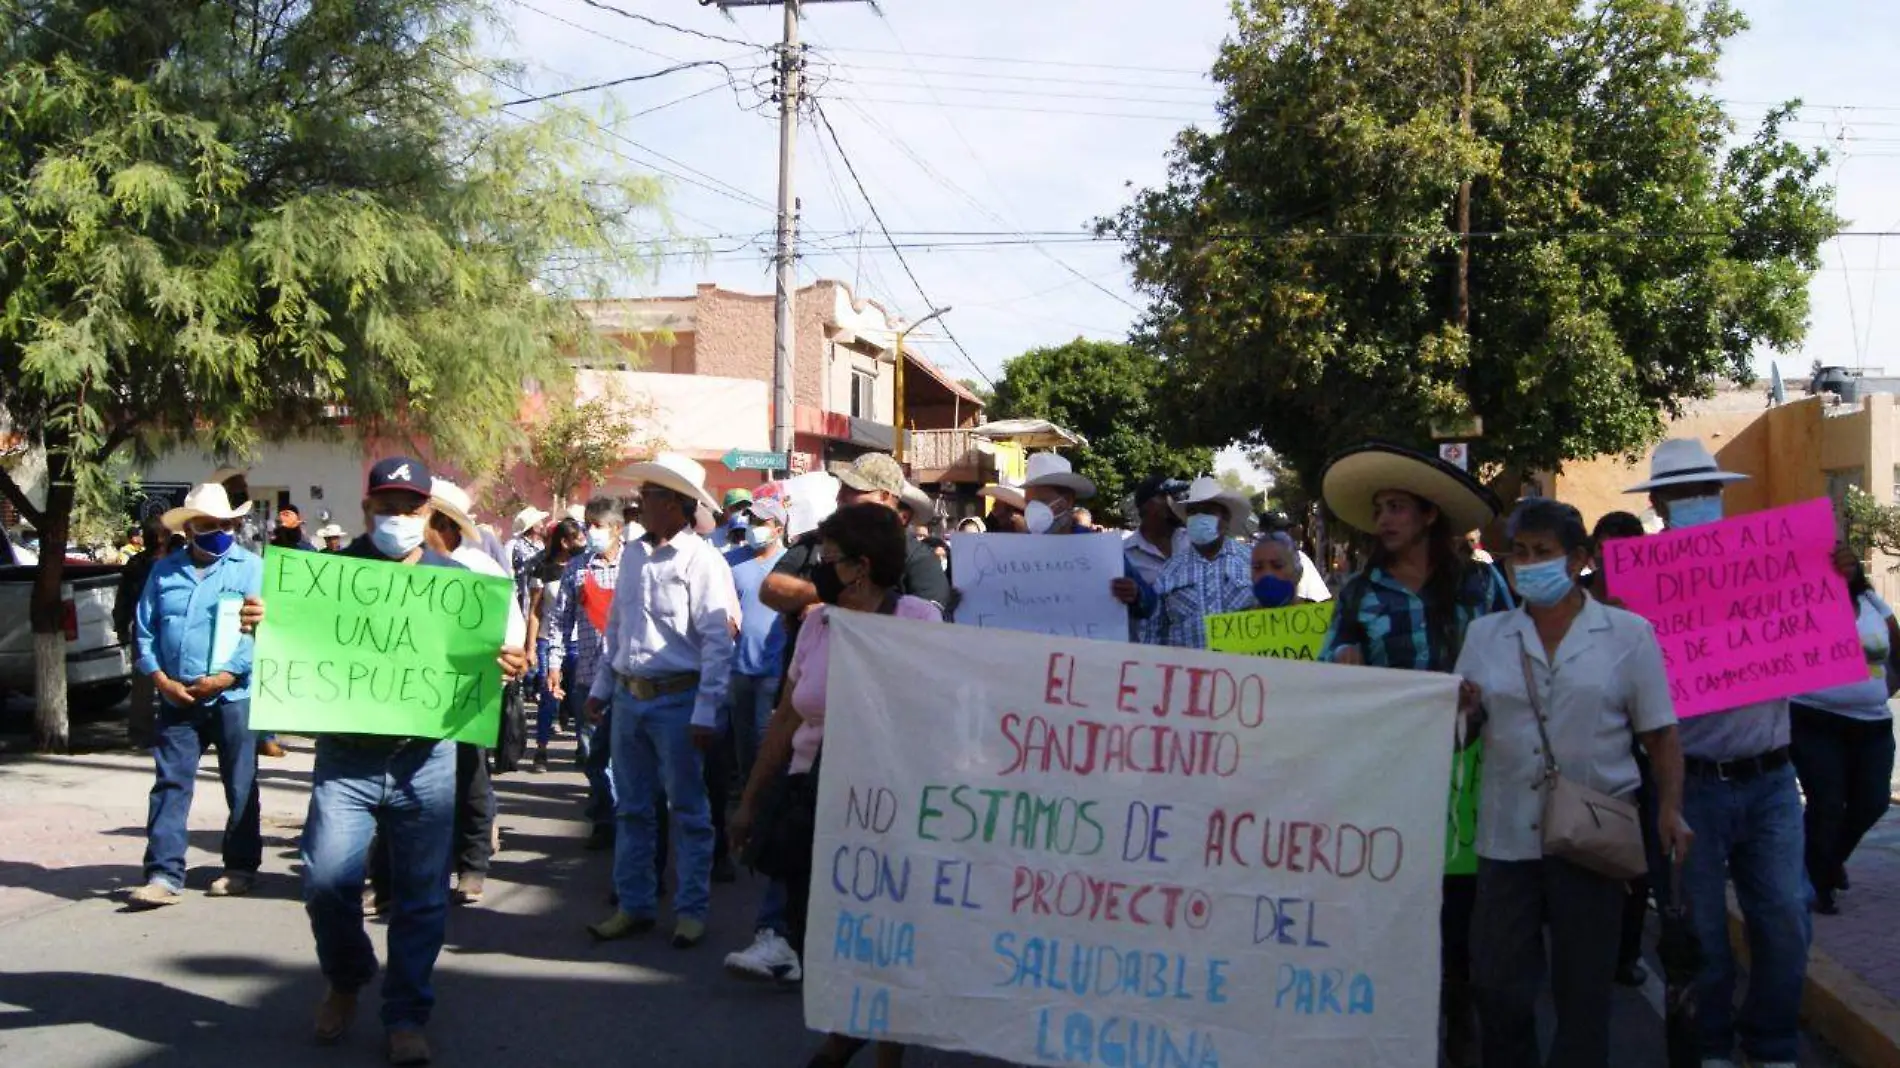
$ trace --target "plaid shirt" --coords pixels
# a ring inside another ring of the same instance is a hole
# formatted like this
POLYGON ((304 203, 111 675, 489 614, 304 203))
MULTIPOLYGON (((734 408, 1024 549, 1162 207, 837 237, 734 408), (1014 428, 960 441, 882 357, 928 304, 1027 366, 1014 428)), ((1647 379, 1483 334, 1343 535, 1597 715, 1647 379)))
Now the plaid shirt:
POLYGON ((1328 633, 1322 659, 1332 660, 1342 646, 1360 646, 1367 666, 1448 672, 1454 668, 1469 622, 1481 616, 1512 609, 1514 602, 1500 573, 1489 564, 1471 565, 1459 587, 1449 648, 1435 648, 1429 630, 1425 603, 1421 597, 1376 566, 1351 578, 1339 595, 1340 608, 1328 633), (1342 639, 1343 615, 1356 603, 1356 618, 1342 639))
POLYGON ((544 599, 553 592, 555 605, 549 653, 549 667, 563 670, 563 687, 585 695, 596 675, 603 650, 604 635, 596 629, 582 606, 581 591, 584 579, 591 575, 601 588, 608 591, 615 590, 621 561, 625 553, 624 546, 620 555, 609 561, 603 554, 589 552, 570 561, 559 583, 544 592, 544 599), (575 647, 573 661, 564 668, 565 653, 564 644, 571 641, 575 647))
POLYGON ((1236 539, 1223 538, 1219 552, 1211 561, 1193 546, 1178 546, 1162 568, 1155 588, 1160 601, 1159 644, 1172 647, 1204 649, 1207 615, 1256 608, 1257 603, 1252 591, 1251 548, 1236 539))

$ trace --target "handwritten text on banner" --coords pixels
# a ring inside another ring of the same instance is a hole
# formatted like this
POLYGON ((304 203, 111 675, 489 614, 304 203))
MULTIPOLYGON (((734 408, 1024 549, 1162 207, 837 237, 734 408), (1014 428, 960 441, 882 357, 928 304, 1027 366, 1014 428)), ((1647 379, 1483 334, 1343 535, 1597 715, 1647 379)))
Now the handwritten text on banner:
POLYGON ((1867 678, 1867 667, 1843 580, 1831 566, 1835 529, 1830 502, 1818 500, 1705 525, 1605 543, 1605 578, 1609 595, 1653 623, 1664 654, 1678 717, 1697 716, 1867 678))
POLYGON ((1112 533, 1039 536, 1018 534, 966 534, 952 541, 952 572, 960 597, 955 620, 972 626, 1123 642, 1128 640, 1127 608, 1110 594, 1111 583, 1124 575, 1121 537, 1112 533))
POLYGON ((1332 619, 1334 602, 1311 604, 1210 615, 1206 620, 1206 639, 1209 651, 1288 659, 1317 660, 1332 619))
POLYGON ((1456 682, 1448 677, 1009 633, 836 612, 806 958, 805 1009, 812 1028, 983 1053, 1027 1065, 1178 1065, 1426 1068, 1435 1063, 1439 964, 1438 920, 1456 682))
POLYGON ((458 568, 406 565, 319 553, 272 549, 265 554, 264 600, 268 615, 257 636, 250 719, 252 728, 310 733, 353 733, 451 739, 493 746, 499 730, 501 683, 497 654, 502 644, 511 594, 511 582, 458 568))

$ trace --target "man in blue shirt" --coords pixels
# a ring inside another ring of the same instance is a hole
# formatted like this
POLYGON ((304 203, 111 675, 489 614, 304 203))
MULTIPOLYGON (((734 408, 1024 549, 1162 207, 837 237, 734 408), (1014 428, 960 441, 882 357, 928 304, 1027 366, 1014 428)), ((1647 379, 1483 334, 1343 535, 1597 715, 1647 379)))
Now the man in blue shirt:
POLYGON ((261 558, 236 544, 236 532, 248 509, 231 502, 221 484, 201 484, 161 519, 166 529, 187 535, 187 549, 155 560, 139 598, 133 626, 137 672, 150 679, 159 702, 152 750, 157 772, 148 807, 144 884, 129 895, 132 909, 152 909, 177 903, 185 883, 188 817, 198 767, 206 746, 215 746, 229 814, 223 838, 223 872, 208 888, 209 897, 240 896, 252 890, 262 858, 259 799, 256 793, 256 740, 248 721, 252 639, 241 631, 239 614, 244 599, 260 595, 263 575, 261 558))

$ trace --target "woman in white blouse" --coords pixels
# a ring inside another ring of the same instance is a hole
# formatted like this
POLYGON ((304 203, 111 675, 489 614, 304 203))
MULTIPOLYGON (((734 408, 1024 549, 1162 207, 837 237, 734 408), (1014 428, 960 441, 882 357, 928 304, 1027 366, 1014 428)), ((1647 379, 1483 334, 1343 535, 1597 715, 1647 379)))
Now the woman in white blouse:
POLYGON ((1474 620, 1457 663, 1466 715, 1482 722, 1485 762, 1477 831, 1478 881, 1472 940, 1472 968, 1482 1027, 1483 1064, 1492 1065, 1603 1068, 1608 1064, 1609 1018, 1625 891, 1624 883, 1543 853, 1541 833, 1545 763, 1536 715, 1526 689, 1527 660, 1558 767, 1565 777, 1612 796, 1632 799, 1640 781, 1631 746, 1639 739, 1652 760, 1659 791, 1659 839, 1664 856, 1681 857, 1693 837, 1681 814, 1682 763, 1668 681, 1651 624, 1637 615, 1603 605, 1586 595, 1576 581, 1590 558, 1583 517, 1569 504, 1527 498, 1509 520, 1510 564, 1523 608, 1474 620), (1544 974, 1546 929, 1551 950, 1548 969, 1558 1025, 1548 1062, 1539 1054, 1533 1006, 1544 974))

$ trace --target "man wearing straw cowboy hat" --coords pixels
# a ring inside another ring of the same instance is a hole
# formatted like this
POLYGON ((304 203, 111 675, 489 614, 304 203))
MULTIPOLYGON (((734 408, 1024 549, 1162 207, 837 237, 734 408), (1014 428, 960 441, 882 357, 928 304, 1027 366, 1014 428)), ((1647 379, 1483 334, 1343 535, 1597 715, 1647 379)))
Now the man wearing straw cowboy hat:
POLYGON ((664 792, 670 809, 677 859, 673 946, 687 949, 705 938, 715 841, 701 748, 714 740, 734 654, 732 576, 719 550, 694 531, 709 526, 718 505, 706 491, 704 467, 685 456, 664 452, 651 461, 633 465, 625 474, 638 485, 645 536, 627 547, 608 615, 601 660, 584 710, 592 721, 611 703, 611 741, 617 825, 614 854, 615 914, 588 929, 599 940, 617 939, 652 929, 656 923, 658 881, 656 872, 657 826, 655 795, 664 792))
MULTIPOLYGON (((1396 446, 1375 442, 1346 450, 1331 460, 1323 474, 1322 493, 1327 506, 1341 521, 1377 539, 1368 566, 1344 585, 1321 658, 1338 663, 1450 673, 1456 663, 1467 627, 1475 618, 1511 608, 1511 597, 1500 575, 1489 566, 1467 562, 1458 549, 1462 534, 1492 521, 1499 509, 1498 499, 1465 472, 1437 459, 1396 446)), ((1470 982, 1470 930, 1476 887, 1476 856, 1464 839, 1475 828, 1475 745, 1459 756, 1451 786, 1457 851, 1448 857, 1441 918, 1445 1061, 1458 1068, 1476 1063, 1477 1056, 1475 1001, 1470 982)))
MULTIPOLYGON (((1775 699, 1684 720, 1679 727, 1685 772, 1683 815, 1698 836, 1681 869, 1684 894, 1704 957, 1697 983, 1697 1026, 1705 1068, 1732 1068, 1737 1039, 1749 1062, 1765 1068, 1792 1068, 1799 1056, 1799 1017, 1811 932, 1804 878, 1802 805, 1790 756, 1789 704, 1775 699), (1750 953, 1748 988, 1739 1015, 1734 1008, 1735 970, 1727 928, 1727 885, 1732 878, 1744 917, 1750 953)), ((1683 529, 1723 520, 1723 488, 1748 476, 1724 470, 1698 439, 1670 439, 1658 445, 1652 457, 1651 477, 1626 492, 1645 493, 1669 529, 1683 529)))
POLYGON ((207 482, 194 488, 181 505, 163 514, 163 527, 189 538, 186 550, 156 558, 138 601, 133 624, 137 672, 149 678, 160 700, 152 749, 157 772, 149 803, 143 885, 130 894, 130 907, 147 910, 177 903, 185 883, 188 815, 199 763, 206 746, 215 746, 229 814, 223 838, 223 873, 210 885, 208 896, 240 896, 252 890, 262 857, 259 800, 256 791, 256 740, 248 725, 252 639, 243 633, 238 613, 245 600, 260 595, 263 581, 262 559, 237 544, 235 533, 247 509, 231 503, 222 485, 207 482))
MULTIPOLYGON (((1096 488, 1091 480, 1075 472, 1069 460, 1055 453, 1037 453, 1029 457, 1022 491, 1025 501, 1023 516, 1027 533, 1034 535, 1054 535, 1090 533, 1076 523, 1076 501, 1095 496, 1096 488)), ((1141 578, 1135 567, 1124 559, 1124 575, 1110 581, 1110 593, 1127 607, 1131 628, 1155 614, 1157 602, 1153 588, 1141 578)))
POLYGON ((1253 524, 1250 501, 1210 476, 1196 477, 1180 500, 1169 499, 1170 508, 1185 527, 1188 547, 1169 556, 1155 584, 1159 605, 1159 645, 1194 649, 1205 648, 1206 616, 1255 608, 1250 547, 1240 540, 1248 535, 1253 524))

